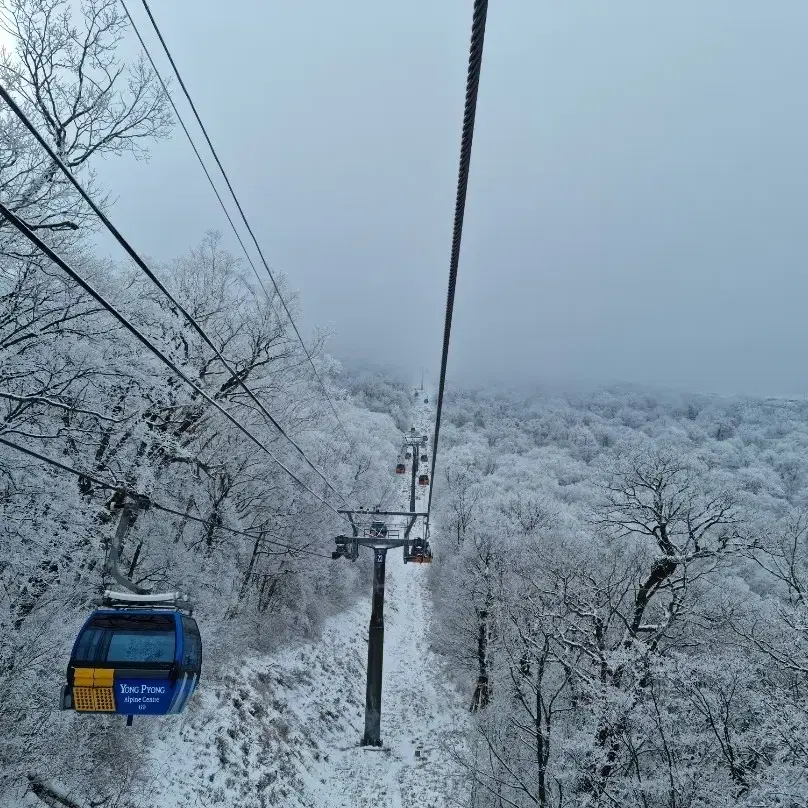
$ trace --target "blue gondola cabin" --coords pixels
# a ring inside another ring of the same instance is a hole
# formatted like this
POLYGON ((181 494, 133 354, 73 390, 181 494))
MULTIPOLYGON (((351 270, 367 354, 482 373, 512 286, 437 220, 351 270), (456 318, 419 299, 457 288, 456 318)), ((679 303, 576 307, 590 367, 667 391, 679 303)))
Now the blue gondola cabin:
POLYGON ((61 707, 83 713, 114 713, 133 716, 176 714, 182 712, 195 690, 201 673, 202 647, 198 626, 192 617, 171 609, 111 609, 94 611, 84 624, 74 644, 67 672, 67 682, 62 691, 61 707))

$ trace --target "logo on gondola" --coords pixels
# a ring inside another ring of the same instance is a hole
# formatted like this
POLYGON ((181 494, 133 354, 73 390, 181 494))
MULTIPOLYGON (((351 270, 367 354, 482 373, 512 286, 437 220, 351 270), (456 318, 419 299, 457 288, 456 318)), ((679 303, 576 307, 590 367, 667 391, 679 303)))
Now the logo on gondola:
POLYGON ((121 694, 164 694, 166 690, 165 686, 152 686, 143 684, 139 685, 133 685, 121 684, 120 689, 121 694))
POLYGON ((174 688, 166 681, 156 681, 131 680, 116 682, 116 696, 117 708, 120 713, 130 711, 140 714, 164 714, 168 711, 173 695, 174 688))

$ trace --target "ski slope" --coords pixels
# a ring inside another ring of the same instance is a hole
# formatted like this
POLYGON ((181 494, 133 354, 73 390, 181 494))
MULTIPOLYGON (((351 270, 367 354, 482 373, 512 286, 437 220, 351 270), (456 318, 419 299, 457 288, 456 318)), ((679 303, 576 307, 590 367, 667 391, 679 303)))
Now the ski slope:
MULTIPOLYGON (((453 761, 451 751, 458 743, 466 719, 457 694, 440 675, 437 661, 429 648, 432 616, 426 578, 428 566, 403 563, 400 551, 389 551, 387 558, 387 580, 385 606, 384 680, 382 698, 382 749, 357 747, 363 728, 363 710, 359 714, 352 739, 333 753, 315 773, 320 784, 314 805, 318 808, 360 808, 375 806, 437 808, 456 801, 463 791, 464 778, 453 761)), ((396 485, 388 508, 409 510, 410 478, 409 472, 396 485)), ((428 434, 431 411, 428 405, 419 404, 415 409, 414 421, 416 435, 428 434)), ((416 511, 426 510, 429 486, 416 488, 416 511)), ((424 535, 420 519, 412 535, 424 535)), ((370 602, 362 605, 367 613, 370 602)))
MULTIPOLYGON (((458 696, 441 678, 428 645, 431 618, 424 578, 426 571, 421 565, 397 563, 392 557, 389 562, 385 622, 385 657, 382 705, 382 749, 362 748, 357 745, 363 729, 363 710, 361 705, 352 724, 342 736, 344 742, 311 773, 318 782, 314 804, 318 808, 361 808, 375 806, 437 808, 448 805, 463 788, 462 774, 455 766, 449 751, 456 743, 465 718, 458 696)), ((364 623, 369 617, 369 603, 364 605, 364 623)), ((362 642, 362 657, 366 650, 362 642)))
MULTIPOLYGON (((151 796, 153 803, 172 808, 215 806, 314 808, 416 808, 435 808, 464 802, 465 778, 451 751, 461 743, 467 717, 461 696, 446 682, 429 647, 432 613, 427 583, 428 565, 404 564, 401 551, 388 552, 385 610, 384 676, 382 699, 382 749, 359 746, 363 732, 370 592, 351 609, 327 620, 320 639, 296 648, 235 664, 219 686, 200 688, 180 725, 164 723, 154 757, 151 796)), ((395 480, 384 508, 409 510, 409 473, 395 480)), ((429 405, 418 405, 414 416, 417 434, 427 434, 431 413, 429 405)), ((429 487, 418 487, 417 510, 425 510, 429 487)), ((412 535, 424 535, 419 524, 412 535)), ((432 536, 438 564, 440 553, 432 536)))

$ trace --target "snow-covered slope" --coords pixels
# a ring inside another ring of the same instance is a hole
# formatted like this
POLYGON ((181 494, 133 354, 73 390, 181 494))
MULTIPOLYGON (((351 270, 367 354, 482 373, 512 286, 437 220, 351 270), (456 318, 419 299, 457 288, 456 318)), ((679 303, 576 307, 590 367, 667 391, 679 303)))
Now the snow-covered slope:
MULTIPOLYGON (((457 733, 464 728, 465 716, 456 693, 442 678, 428 646, 431 618, 423 567, 392 561, 388 574, 385 645, 385 672, 382 707, 382 750, 357 747, 362 729, 363 712, 360 705, 351 723, 340 735, 344 742, 326 759, 321 760, 313 773, 319 783, 315 805, 319 808, 377 806, 435 808, 449 804, 449 794, 456 796, 463 787, 463 779, 448 751, 456 742, 457 733)), ((363 669, 365 648, 363 641, 358 666, 363 669)), ((363 604, 363 624, 368 620, 368 604, 363 604)), ((364 676, 360 674, 359 681, 364 687, 364 676)))
MULTIPOLYGON (((370 593, 351 609, 328 620, 319 640, 281 653, 237 662, 218 686, 201 689, 179 728, 174 724, 163 724, 160 741, 153 753, 155 765, 152 782, 154 804, 172 808, 237 805, 241 808, 284 806, 291 808, 435 807, 447 805, 464 793, 465 779, 450 750, 459 743, 467 720, 459 694, 446 682, 429 647, 432 615, 424 565, 404 564, 399 550, 388 553, 385 610, 384 680, 382 702, 382 749, 359 747, 363 730, 370 593)), ((408 509, 410 474, 395 480, 386 507, 408 509)), ((429 432, 430 408, 419 404, 414 421, 418 434, 429 432)), ((428 487, 418 487, 418 510, 425 509, 428 487)))

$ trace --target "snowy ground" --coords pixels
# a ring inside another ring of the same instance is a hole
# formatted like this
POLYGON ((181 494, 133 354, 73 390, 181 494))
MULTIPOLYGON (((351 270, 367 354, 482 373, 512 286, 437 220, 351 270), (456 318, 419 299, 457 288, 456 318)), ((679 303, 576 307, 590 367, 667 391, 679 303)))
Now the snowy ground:
MULTIPOLYGON (((350 610, 327 621, 320 640, 273 656, 248 660, 217 688, 200 688, 179 729, 167 727, 155 755, 161 767, 152 783, 154 804, 172 808, 195 808, 199 806, 287 806, 291 808, 416 808, 436 808, 464 803, 465 780, 447 750, 458 743, 467 718, 459 695, 442 679, 437 662, 429 649, 431 610, 425 565, 403 564, 401 551, 388 552, 381 749, 359 747, 364 725, 364 701, 370 595, 350 610)), ((409 474, 396 480, 386 507, 409 509, 409 474)), ((416 411, 417 434, 424 434, 431 413, 423 404, 416 411)), ((418 510, 425 509, 428 488, 419 488, 418 510)))
MULTIPOLYGON (((444 747, 455 743, 455 734, 463 727, 464 715, 456 694, 440 678, 427 646, 430 618, 424 576, 426 569, 394 562, 389 564, 385 635, 385 663, 382 708, 382 750, 356 747, 363 727, 361 705, 353 725, 346 734, 345 745, 336 751, 313 772, 320 782, 314 804, 319 808, 361 808, 373 806, 440 808, 451 803, 450 795, 457 797, 462 781, 444 747)), ((363 615, 367 621, 369 607, 366 603, 363 615)))

